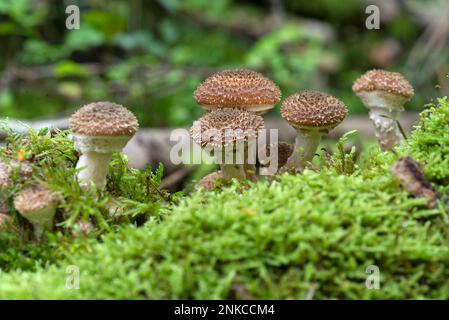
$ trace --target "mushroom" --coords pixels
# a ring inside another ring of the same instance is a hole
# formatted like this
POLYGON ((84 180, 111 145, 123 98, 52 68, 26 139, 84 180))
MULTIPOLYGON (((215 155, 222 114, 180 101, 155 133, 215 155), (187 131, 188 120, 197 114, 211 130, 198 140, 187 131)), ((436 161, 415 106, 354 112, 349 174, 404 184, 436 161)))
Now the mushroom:
POLYGON ((28 188, 19 193, 14 199, 14 205, 17 211, 33 225, 34 229, 34 234, 37 239, 40 239, 44 231, 52 228, 53 221, 56 211, 57 203, 55 195, 52 190, 40 186, 28 188))
POLYGON ((361 100, 364 105, 370 110, 369 115, 374 124, 376 138, 379 140, 382 151, 390 150, 403 141, 403 137, 397 122, 397 115, 404 110, 403 106, 414 94, 414 89, 406 79, 401 74, 382 70, 372 70, 367 72, 355 81, 352 89, 361 100))
POLYGON ((245 110, 259 113, 263 113, 273 108, 280 101, 281 92, 278 86, 271 80, 259 73, 251 70, 241 69, 225 70, 214 74, 204 80, 197 88, 194 93, 195 101, 205 109, 210 111, 222 108, 240 108, 245 110))
POLYGON ((282 117, 297 131, 297 136, 295 142, 295 147, 292 154, 283 168, 281 168, 281 172, 290 171, 300 171, 304 169, 307 163, 312 160, 317 148, 323 134, 326 134, 340 123, 346 116, 348 111, 344 103, 338 99, 325 93, 314 91, 302 91, 287 98, 282 105, 281 112, 282 117))
POLYGON ((195 121, 190 131, 193 141, 205 149, 213 149, 213 153, 217 161, 220 165, 222 174, 224 180, 230 180, 234 178, 238 180, 244 180, 246 177, 243 164, 237 164, 239 158, 243 158, 242 153, 251 139, 256 139, 263 128, 264 124, 262 117, 254 113, 239 109, 218 109, 205 114, 199 120, 195 121))
POLYGON ((206 190, 207 191, 212 191, 217 187, 217 183, 222 177, 221 173, 222 172, 218 171, 217 172, 213 172, 205 176, 196 184, 195 189, 199 189, 202 188, 206 190))
POLYGON ((89 187, 93 184, 99 189, 103 189, 106 184, 106 178, 111 157, 114 152, 120 152, 135 133, 138 127, 138 123, 136 117, 128 110, 122 106, 112 102, 101 101, 88 104, 81 108, 72 115, 69 121, 69 126, 74 136, 75 149, 81 152, 76 168, 81 169, 78 174, 78 179, 81 187, 85 189, 89 187))
MULTIPOLYGON (((194 92, 194 96, 197 103, 207 110, 211 111, 221 108, 238 108, 257 113, 262 114, 271 109, 280 101, 281 93, 280 89, 273 81, 259 73, 251 70, 243 69, 235 69, 233 70, 226 70, 213 74, 202 82, 194 92)), ((249 163, 249 159, 245 156, 244 164, 244 168, 247 178, 252 181, 256 181, 256 169, 255 164, 249 163)))

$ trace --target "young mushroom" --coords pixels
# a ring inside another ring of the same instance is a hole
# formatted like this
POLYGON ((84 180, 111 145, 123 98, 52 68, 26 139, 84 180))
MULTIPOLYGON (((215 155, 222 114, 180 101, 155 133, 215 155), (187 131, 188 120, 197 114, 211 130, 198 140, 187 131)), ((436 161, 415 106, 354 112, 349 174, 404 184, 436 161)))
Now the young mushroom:
POLYGON ((57 205, 57 201, 54 192, 41 186, 27 188, 19 193, 14 199, 14 205, 17 211, 33 225, 36 239, 40 239, 45 229, 49 231, 52 227, 57 205))
POLYGON ((302 91, 287 98, 284 102, 281 109, 281 115, 297 132, 294 149, 292 154, 283 168, 281 168, 281 172, 290 171, 301 171, 305 168, 306 164, 312 160, 322 136, 326 134, 344 120, 348 112, 345 104, 338 99, 325 93, 314 91, 302 91))
POLYGON ((122 106, 115 103, 102 101, 91 103, 82 107, 72 115, 69 121, 69 126, 74 136, 75 149, 82 152, 76 167, 80 170, 78 174, 78 178, 80 185, 83 189, 89 188, 93 183, 98 189, 103 189, 106 184, 106 178, 111 157, 114 152, 120 152, 125 146, 138 129, 138 123, 136 117, 127 109, 122 106))
POLYGON ((367 72, 355 81, 352 89, 361 100, 364 105, 370 110, 369 115, 374 124, 376 137, 379 141, 382 150, 384 151, 392 149, 403 141, 403 137, 397 122, 397 115, 404 110, 404 105, 414 94, 414 89, 406 79, 401 74, 382 70, 372 70, 367 72))
MULTIPOLYGON (((273 81, 259 73, 251 70, 243 69, 234 69, 232 70, 225 70, 214 74, 204 80, 197 88, 194 93, 194 97, 197 103, 205 109, 209 111, 216 110, 222 108, 239 108, 245 110, 262 114, 273 108, 280 100, 281 92, 279 88, 273 81)), ((252 181, 256 181, 256 168, 254 163, 249 163, 249 159, 245 157, 244 169, 247 177, 252 181)))
POLYGON ((219 109, 205 114, 199 120, 195 121, 190 131, 193 141, 205 149, 212 149, 217 161, 220 165, 223 179, 228 181, 234 178, 238 180, 243 180, 247 178, 244 170, 243 163, 239 164, 239 159, 243 159, 243 153, 247 145, 252 139, 256 139, 259 135, 259 131, 263 129, 264 123, 261 116, 244 110, 236 109, 219 109))

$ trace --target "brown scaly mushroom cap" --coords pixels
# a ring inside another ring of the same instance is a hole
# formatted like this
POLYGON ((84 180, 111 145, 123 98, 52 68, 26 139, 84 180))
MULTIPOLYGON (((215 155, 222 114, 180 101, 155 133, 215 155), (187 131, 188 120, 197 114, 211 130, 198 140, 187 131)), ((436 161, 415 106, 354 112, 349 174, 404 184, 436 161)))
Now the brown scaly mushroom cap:
POLYGON ((91 103, 84 106, 75 112, 71 117, 69 121, 69 129, 75 134, 90 136, 130 136, 134 135, 138 128, 138 123, 136 118, 132 112, 120 105, 112 102, 101 101, 91 103))
POLYGON ((374 69, 367 72, 363 75, 357 79, 353 85, 352 89, 355 93, 377 91, 384 91, 394 95, 399 95, 405 98, 410 99, 414 94, 414 89, 406 79, 399 73, 382 70, 378 70, 374 69))
POLYGON ((259 73, 254 71, 242 69, 227 70, 213 74, 197 87, 194 93, 194 97, 198 104, 207 109, 212 110, 218 108, 240 108, 253 111, 265 111, 272 108, 280 101, 281 92, 278 86, 271 80, 259 73))
POLYGON ((324 93, 316 91, 302 91, 287 98, 282 105, 281 112, 282 117, 294 127, 297 128, 332 128, 334 127, 344 120, 348 112, 345 104, 338 99, 334 97, 324 93))
POLYGON ((22 214, 37 212, 44 209, 48 207, 54 206, 56 202, 56 198, 52 190, 42 187, 32 187, 25 190, 18 194, 14 199, 14 205, 17 210, 22 214))
POLYGON ((205 114, 194 123, 190 131, 190 133, 195 143, 196 143, 202 147, 222 148, 235 143, 239 143, 247 141, 251 138, 257 138, 259 131, 263 129, 264 125, 263 119, 260 115, 240 109, 218 109, 205 114))

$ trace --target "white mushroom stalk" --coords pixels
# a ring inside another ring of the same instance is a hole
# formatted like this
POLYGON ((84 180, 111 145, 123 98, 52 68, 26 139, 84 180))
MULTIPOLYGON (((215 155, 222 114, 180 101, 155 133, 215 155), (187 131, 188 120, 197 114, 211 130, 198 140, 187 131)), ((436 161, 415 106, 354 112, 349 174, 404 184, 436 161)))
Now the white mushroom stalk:
POLYGON ((327 133, 341 122, 347 116, 347 109, 343 102, 334 97, 318 91, 303 91, 287 98, 284 102, 281 111, 282 116, 290 125, 296 129, 297 135, 293 152, 280 172, 291 171, 303 171, 308 162, 312 161, 322 136, 327 133))
POLYGON ((302 171, 306 166, 308 162, 312 161, 322 137, 323 134, 327 134, 330 130, 322 130, 316 129, 310 128, 312 129, 297 129, 297 134, 292 154, 285 165, 285 168, 289 171, 296 169, 298 171, 302 171))
POLYGON ((380 70, 371 70, 356 80, 353 86, 353 90, 357 95, 365 106, 369 109, 369 116, 374 125, 375 131, 375 135, 378 140, 383 151, 390 150, 402 143, 404 138, 397 121, 398 114, 404 110, 404 104, 414 95, 414 90, 410 84, 401 74, 380 70))
POLYGON ((120 152, 135 133, 137 131, 138 125, 136 118, 130 111, 120 105, 110 102, 94 102, 83 107, 73 114, 70 119, 69 126, 73 133, 74 143, 75 149, 82 153, 77 164, 79 185, 85 190, 93 186, 99 189, 103 189, 107 183, 106 179, 111 158, 114 152, 120 152))
POLYGON ((45 230, 51 230, 57 206, 56 198, 52 190, 39 186, 26 189, 17 195, 14 199, 14 204, 17 211, 33 225, 35 238, 40 239, 45 230))

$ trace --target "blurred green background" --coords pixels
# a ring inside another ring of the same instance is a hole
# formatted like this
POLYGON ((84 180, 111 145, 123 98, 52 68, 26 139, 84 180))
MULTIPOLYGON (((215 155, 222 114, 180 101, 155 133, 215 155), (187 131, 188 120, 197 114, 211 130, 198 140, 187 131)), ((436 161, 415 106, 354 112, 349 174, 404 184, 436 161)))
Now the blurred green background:
MULTIPOLYGON (((243 67, 258 70, 273 79, 282 89, 283 97, 303 89, 317 89, 331 93, 343 100, 354 114, 366 112, 351 90, 352 83, 360 74, 371 68, 382 68, 403 73, 416 88, 416 96, 407 106, 417 110, 434 97, 448 94, 449 54, 449 2, 445 0, 388 0, 382 1, 336 0, 315 0, 311 1, 279 0, 252 1, 246 0, 164 0, 144 1, 140 0, 120 1, 115 0, 67 1, 37 0, 0 0, 0 116, 23 119, 65 117, 86 102, 105 99, 118 102, 135 111, 142 126, 165 127, 187 126, 203 112, 195 103, 192 94, 199 82, 213 72, 226 68, 243 67), (79 6, 81 13, 80 30, 66 30, 66 7, 71 4, 79 6), (379 5, 381 25, 379 30, 368 30, 365 26, 367 4, 379 5)), ((278 108, 270 112, 278 114, 278 108)))

